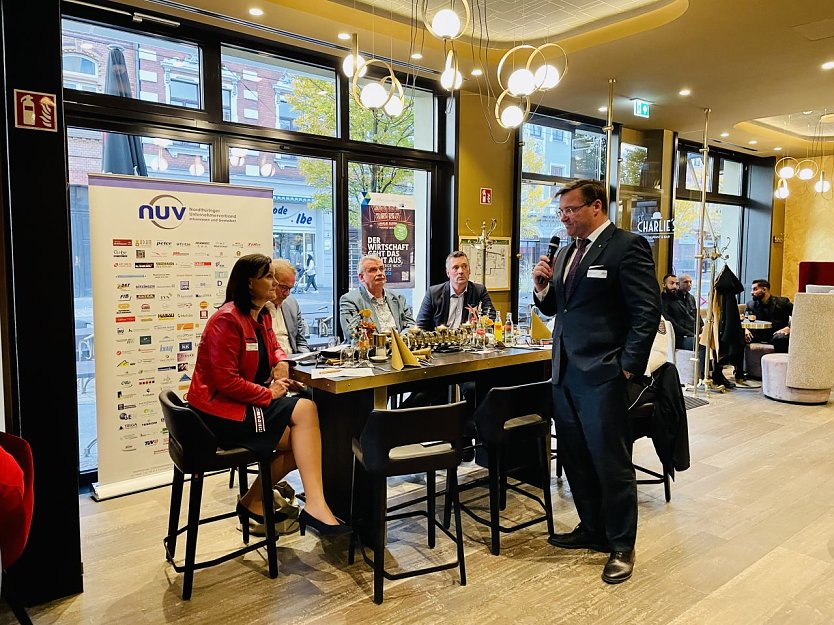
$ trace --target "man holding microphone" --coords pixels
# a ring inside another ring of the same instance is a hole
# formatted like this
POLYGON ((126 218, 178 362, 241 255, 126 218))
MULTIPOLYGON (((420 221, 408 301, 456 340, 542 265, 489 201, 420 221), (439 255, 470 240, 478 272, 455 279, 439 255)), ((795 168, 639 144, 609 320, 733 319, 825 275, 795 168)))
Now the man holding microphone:
POLYGON ((636 479, 631 457, 633 442, 626 402, 626 383, 634 376, 643 377, 660 318, 660 304, 654 261, 646 239, 617 227, 608 220, 605 187, 596 180, 577 180, 559 191, 561 221, 575 242, 559 251, 551 264, 545 255, 533 270, 534 302, 545 315, 556 315, 553 333, 553 402, 560 457, 566 472, 580 520, 574 531, 549 537, 549 544, 566 549, 591 549, 611 553, 601 576, 605 582, 614 584, 629 580, 633 571, 637 523, 636 479))

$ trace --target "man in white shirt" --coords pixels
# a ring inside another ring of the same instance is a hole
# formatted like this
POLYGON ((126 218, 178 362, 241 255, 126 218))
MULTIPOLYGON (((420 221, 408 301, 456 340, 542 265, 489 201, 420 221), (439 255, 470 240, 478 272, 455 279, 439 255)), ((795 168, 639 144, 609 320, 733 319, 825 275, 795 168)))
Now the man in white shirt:
POLYGON ((278 284, 276 290, 276 298, 271 302, 267 302, 266 307, 272 316, 273 322, 273 329, 280 345, 287 354, 310 352, 304 332, 304 323, 298 302, 290 293, 296 278, 296 269, 285 259, 275 259, 272 263, 272 268, 278 284))
POLYGON ((393 328, 400 332, 414 324, 411 308, 403 296, 385 289, 386 277, 383 261, 376 255, 366 255, 360 259, 357 268, 357 273, 360 284, 358 288, 342 295, 339 301, 340 321, 344 337, 349 338, 352 330, 358 325, 360 310, 366 309, 371 311, 370 319, 375 325, 378 332, 386 332, 393 328))

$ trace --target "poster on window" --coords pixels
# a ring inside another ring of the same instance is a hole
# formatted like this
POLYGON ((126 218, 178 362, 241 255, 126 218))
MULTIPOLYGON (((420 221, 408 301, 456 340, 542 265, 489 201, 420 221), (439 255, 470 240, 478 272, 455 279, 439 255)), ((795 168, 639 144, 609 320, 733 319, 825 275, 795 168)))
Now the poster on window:
POLYGON ((99 458, 98 483, 94 485, 94 498, 101 500, 167 483, 171 478, 168 435, 158 398, 160 391, 171 389, 186 400, 202 329, 211 315, 224 301, 227 278, 238 256, 255 253, 272 254, 272 190, 219 184, 154 180, 142 177, 89 174, 90 240, 92 267, 97 433, 99 458))
POLYGON ((415 213, 412 196, 369 192, 362 192, 361 197, 361 243, 363 255, 370 254, 381 258, 385 266, 388 287, 395 288, 413 288, 415 264, 414 248, 415 236, 415 213))

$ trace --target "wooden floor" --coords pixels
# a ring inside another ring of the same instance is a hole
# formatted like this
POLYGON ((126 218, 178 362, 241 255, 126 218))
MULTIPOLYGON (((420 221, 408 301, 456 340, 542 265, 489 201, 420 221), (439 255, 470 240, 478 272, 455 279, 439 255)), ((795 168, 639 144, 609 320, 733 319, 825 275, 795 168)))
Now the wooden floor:
MULTIPOLYGON (((346 564, 346 542, 322 543, 310 535, 279 540, 279 578, 268 579, 261 551, 196 574, 193 600, 181 601, 181 578, 164 562, 161 540, 166 524, 168 488, 100 503, 81 497, 85 593, 30 610, 35 624, 118 623, 177 623, 203 625, 214 623, 327 623, 511 623, 518 625, 537 623, 812 624, 834 624, 834 404, 818 407, 786 405, 764 399, 758 390, 712 396, 710 405, 688 411, 693 466, 674 483, 672 503, 664 503, 661 486, 639 486, 639 527, 635 576, 625 584, 610 587, 599 580, 605 554, 556 550, 546 543, 543 525, 503 537, 501 557, 489 556, 484 528, 464 516, 468 586, 460 587, 456 570, 386 584, 385 603, 378 607, 370 600, 372 575, 365 563, 346 564)), ((389 564, 406 566, 427 553, 421 527, 414 522, 390 533, 389 564)), ((576 519, 567 483, 552 480, 557 529, 572 529, 576 519)), ((201 534, 201 553, 239 544, 240 536, 231 520, 201 534)), ((206 510, 228 510, 235 498, 222 477, 212 478, 204 497, 206 510)), ((634 459, 655 466, 656 457, 648 441, 640 442, 634 459)), ((442 541, 430 556, 439 561, 454 554, 442 541)), ((0 608, 0 624, 14 622, 5 606, 0 608)), ((527 505, 510 496, 510 508, 527 505)))

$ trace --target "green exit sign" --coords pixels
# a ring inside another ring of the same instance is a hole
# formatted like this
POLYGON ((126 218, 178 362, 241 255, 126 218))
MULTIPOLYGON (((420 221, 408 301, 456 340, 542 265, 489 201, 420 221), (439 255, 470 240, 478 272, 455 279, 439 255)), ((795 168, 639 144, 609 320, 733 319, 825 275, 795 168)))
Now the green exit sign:
POLYGON ((645 118, 650 118, 650 103, 636 98, 633 102, 634 104, 633 114, 638 117, 645 118))

